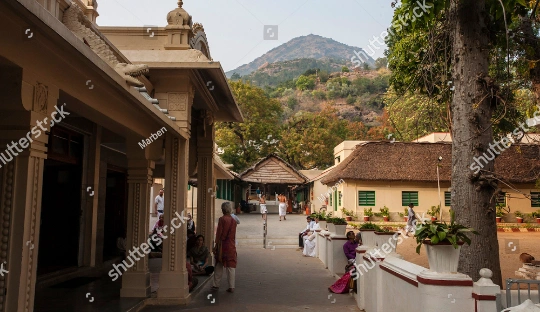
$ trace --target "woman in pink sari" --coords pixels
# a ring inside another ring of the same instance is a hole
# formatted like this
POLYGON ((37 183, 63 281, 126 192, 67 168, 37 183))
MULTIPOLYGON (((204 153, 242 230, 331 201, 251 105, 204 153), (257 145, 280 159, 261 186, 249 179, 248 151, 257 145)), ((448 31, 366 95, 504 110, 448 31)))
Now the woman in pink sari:
POLYGON ((237 263, 237 256, 235 243, 235 239, 237 223, 231 216, 232 210, 231 204, 228 202, 223 203, 221 208, 223 213, 223 216, 219 218, 216 234, 214 252, 216 256, 216 262, 212 290, 218 290, 223 273, 223 268, 226 269, 229 287, 226 292, 234 292, 235 284, 235 270, 237 263), (221 244, 221 261, 219 258, 217 245, 219 241, 221 244))

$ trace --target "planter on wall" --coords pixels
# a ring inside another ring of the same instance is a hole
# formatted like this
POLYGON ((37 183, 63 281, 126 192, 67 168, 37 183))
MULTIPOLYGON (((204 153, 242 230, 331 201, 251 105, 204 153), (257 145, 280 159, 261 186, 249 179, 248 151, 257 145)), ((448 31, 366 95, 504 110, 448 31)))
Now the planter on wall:
POLYGON ((370 217, 368 216, 364 216, 363 218, 365 222, 369 221, 370 219, 370 217))
POLYGON ((517 217, 516 218, 517 223, 523 223, 523 218, 517 217))
POLYGON ((457 273, 457 271, 461 246, 464 242, 458 242, 459 247, 455 250, 454 246, 447 242, 436 244, 431 244, 431 240, 424 240, 423 243, 426 248, 430 270, 435 272, 442 273, 457 273))
POLYGON ((338 235, 345 235, 346 231, 347 224, 343 224, 345 225, 334 225, 335 227, 335 234, 338 235))
POLYGON ((376 242, 375 235, 375 230, 373 229, 360 229, 362 241, 362 245, 371 246, 375 246, 375 240, 376 242))
POLYGON ((351 216, 347 216, 345 217, 346 221, 352 221, 352 217, 351 216))
POLYGON ((325 230, 327 226, 327 221, 319 221, 319 226, 321 230, 325 230))
POLYGON ((405 216, 404 219, 405 222, 408 222, 408 216, 405 216))
POLYGON ((336 232, 336 228, 334 224, 332 223, 327 223, 327 227, 329 232, 334 233, 336 232))
POLYGON ((437 221, 437 217, 433 217, 432 215, 431 220, 432 221, 437 221))
POLYGON ((497 223, 501 223, 502 219, 502 217, 496 217, 496 221, 497 223))
POLYGON ((540 223, 540 218, 536 218, 537 223, 540 223))
POLYGON ((383 216, 383 220, 386 222, 390 221, 389 220, 389 216, 383 216))

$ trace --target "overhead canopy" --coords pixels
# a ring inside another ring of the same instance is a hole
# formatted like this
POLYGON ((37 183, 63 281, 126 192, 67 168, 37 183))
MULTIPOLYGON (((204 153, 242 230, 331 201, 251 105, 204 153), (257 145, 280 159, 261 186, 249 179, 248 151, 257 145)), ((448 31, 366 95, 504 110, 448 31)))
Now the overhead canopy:
POLYGON ((271 154, 258 162, 240 174, 240 178, 244 181, 249 182, 267 184, 304 184, 308 179, 288 163, 286 161, 275 155, 271 154))

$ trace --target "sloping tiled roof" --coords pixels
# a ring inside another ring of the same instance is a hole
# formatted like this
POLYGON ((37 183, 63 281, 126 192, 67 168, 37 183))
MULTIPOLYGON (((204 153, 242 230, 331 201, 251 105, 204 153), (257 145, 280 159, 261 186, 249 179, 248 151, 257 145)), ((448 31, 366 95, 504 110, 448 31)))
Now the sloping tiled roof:
POLYGON ((240 178, 244 181, 257 183, 278 184, 303 184, 309 179, 306 177, 287 162, 281 158, 273 154, 270 154, 250 167, 240 174, 240 178))
MULTIPOLYGON (((437 169, 438 157, 442 155, 442 160, 439 165, 440 181, 450 182, 452 167, 452 143, 437 143, 375 142, 366 142, 358 145, 353 153, 338 165, 320 181, 324 184, 329 184, 339 180, 388 181, 433 182, 437 182, 437 169)), ((514 144, 495 159, 495 173, 501 178, 508 182, 515 183, 535 183, 540 176, 540 144, 514 144)))

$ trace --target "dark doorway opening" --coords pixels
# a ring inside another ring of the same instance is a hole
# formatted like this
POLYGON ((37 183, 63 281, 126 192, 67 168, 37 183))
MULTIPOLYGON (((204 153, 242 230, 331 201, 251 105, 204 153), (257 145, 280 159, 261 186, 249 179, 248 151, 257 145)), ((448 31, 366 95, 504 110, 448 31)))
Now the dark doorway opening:
POLYGON ((37 271, 39 275, 45 274, 71 267, 78 267, 78 262, 80 229, 81 207, 82 172, 82 161, 84 146, 84 136, 57 126, 51 129, 48 145, 48 158, 44 163, 42 204, 38 264, 37 271))
POLYGON ((126 238, 127 214, 126 216, 127 206, 127 175, 125 170, 109 166, 107 170, 106 189, 106 200, 105 209, 104 232, 103 255, 103 262, 113 259, 115 257, 120 255, 117 245, 117 240, 119 237, 126 238))

